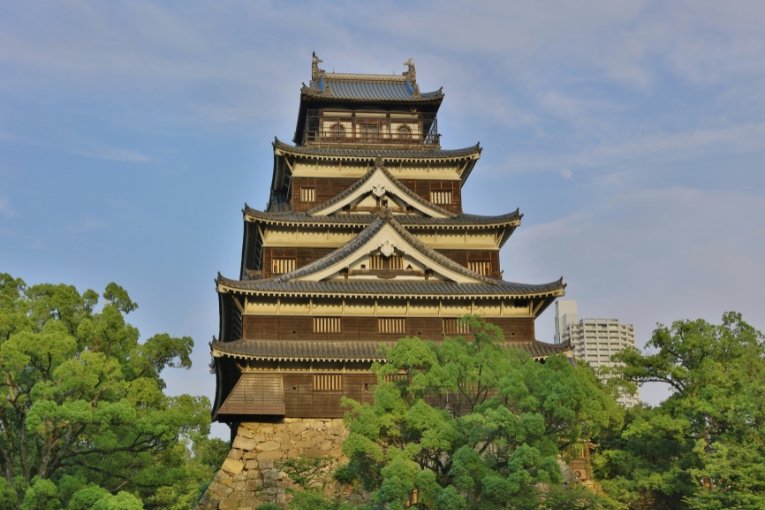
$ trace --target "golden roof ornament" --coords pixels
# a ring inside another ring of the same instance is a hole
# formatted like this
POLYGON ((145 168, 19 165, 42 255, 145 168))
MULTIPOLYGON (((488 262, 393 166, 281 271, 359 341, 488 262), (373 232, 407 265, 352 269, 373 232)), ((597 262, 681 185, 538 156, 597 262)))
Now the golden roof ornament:
POLYGON ((404 63, 408 70, 402 73, 407 79, 411 84, 414 90, 414 95, 417 96, 420 94, 419 87, 416 82, 416 70, 414 65, 413 58, 409 57, 404 63))
POLYGON ((319 64, 323 62, 318 56, 315 51, 312 54, 312 77, 311 75, 312 80, 318 80, 325 72, 323 69, 319 68, 319 64))

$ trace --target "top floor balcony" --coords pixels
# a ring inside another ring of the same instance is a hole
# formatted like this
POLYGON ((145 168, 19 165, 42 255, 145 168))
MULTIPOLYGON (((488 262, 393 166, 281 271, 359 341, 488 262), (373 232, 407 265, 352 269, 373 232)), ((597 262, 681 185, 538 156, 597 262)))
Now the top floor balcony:
POLYGON ((440 148, 440 136, 437 129, 437 120, 435 114, 419 112, 334 111, 320 110, 309 110, 307 114, 303 139, 305 145, 320 145, 377 146, 411 148, 417 147, 440 148))

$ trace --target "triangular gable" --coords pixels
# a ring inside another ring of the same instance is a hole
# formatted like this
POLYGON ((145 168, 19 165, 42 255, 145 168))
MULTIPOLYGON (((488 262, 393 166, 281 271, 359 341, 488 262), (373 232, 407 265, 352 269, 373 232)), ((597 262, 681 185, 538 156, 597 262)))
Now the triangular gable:
POLYGON ((447 218, 454 215, 450 212, 425 200, 411 191, 380 165, 376 165, 370 169, 368 173, 344 191, 326 202, 311 209, 307 212, 314 216, 327 216, 342 212, 351 212, 378 209, 383 205, 394 212, 400 210, 415 211, 425 216, 435 218, 447 218))
POLYGON ((322 258, 295 271, 276 277, 280 281, 295 281, 312 282, 345 279, 360 280, 381 278, 400 281, 426 280, 462 283, 486 283, 495 281, 462 266, 429 248, 406 231, 395 219, 379 217, 353 240, 347 244, 322 258), (381 267, 375 263, 389 263, 393 257, 397 257, 395 266, 381 267))

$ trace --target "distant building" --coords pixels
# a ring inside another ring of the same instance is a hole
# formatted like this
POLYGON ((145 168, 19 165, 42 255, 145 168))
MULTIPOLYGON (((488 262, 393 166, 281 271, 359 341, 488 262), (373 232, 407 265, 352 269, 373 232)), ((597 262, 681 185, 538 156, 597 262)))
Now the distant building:
MULTIPOLYGON (((611 359, 613 355, 624 349, 636 346, 635 334, 633 325, 625 323, 613 318, 578 319, 577 306, 576 301, 570 300, 556 301, 556 343, 570 342, 575 359, 586 362, 598 373, 604 383, 606 379, 601 372, 601 368, 614 368, 619 364, 611 359)), ((625 394, 620 397, 619 401, 626 406, 632 406, 639 402, 638 394, 630 395, 625 394)))

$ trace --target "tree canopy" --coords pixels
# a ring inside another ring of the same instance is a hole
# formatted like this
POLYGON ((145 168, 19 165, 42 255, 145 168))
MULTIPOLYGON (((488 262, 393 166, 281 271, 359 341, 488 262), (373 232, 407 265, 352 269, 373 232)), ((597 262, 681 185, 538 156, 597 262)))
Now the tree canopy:
POLYGON ((624 428, 602 437, 600 454, 596 458, 596 468, 606 490, 634 508, 711 510, 765 508, 765 350, 762 334, 744 321, 739 313, 726 313, 719 325, 700 320, 674 322, 670 327, 659 326, 646 346, 654 353, 645 356, 636 350, 626 351, 617 356, 624 362, 623 377, 636 383, 661 382, 671 387, 672 395, 656 407, 638 407, 629 414, 624 428))
POLYGON ((539 364, 522 351, 503 347, 500 329, 471 317, 467 319, 474 339, 450 338, 439 344, 412 338, 402 339, 387 354, 387 364, 374 366, 379 376, 373 405, 347 401, 349 436, 343 447, 351 462, 338 473, 341 478, 361 484, 371 493, 371 505, 384 508, 475 509, 599 508, 607 502, 593 493, 560 485, 562 476, 559 460, 568 447, 597 435, 601 429, 620 424, 621 410, 594 377, 589 368, 571 363, 567 358, 554 356, 539 364))
POLYGON ((203 397, 165 395, 161 372, 168 367, 189 368, 192 338, 157 334, 141 342, 138 330, 124 319, 136 306, 124 289, 111 282, 101 296, 91 290, 80 293, 71 285, 42 284, 30 286, 8 274, 0 274, 0 507, 31 509, 148 508, 179 509, 192 507, 204 483, 211 478, 227 448, 222 441, 206 439, 209 431, 209 401, 203 397))

